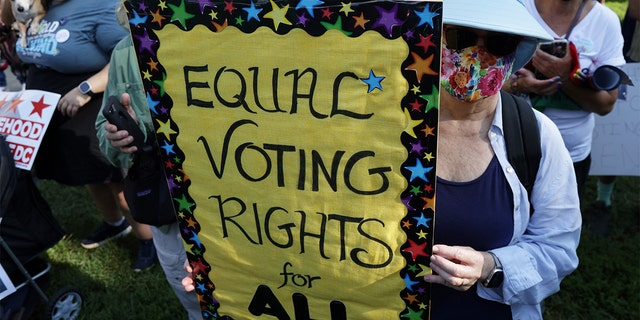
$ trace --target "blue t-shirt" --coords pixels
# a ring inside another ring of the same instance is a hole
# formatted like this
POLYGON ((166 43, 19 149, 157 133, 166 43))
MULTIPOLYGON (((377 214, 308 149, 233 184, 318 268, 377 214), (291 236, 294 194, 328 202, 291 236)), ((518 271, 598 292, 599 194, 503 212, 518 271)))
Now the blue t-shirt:
POLYGON ((96 72, 100 70, 109 62, 111 51, 120 40, 129 33, 118 24, 115 13, 116 5, 122 0, 70 0, 60 4, 51 6, 44 18, 40 23, 37 34, 27 34, 28 48, 23 48, 18 42, 15 47, 21 60, 25 63, 31 63, 41 67, 51 68, 61 73, 74 74, 96 72))
MULTIPOLYGON (((514 223, 513 211, 514 205, 513 194, 495 155, 484 173, 477 179, 467 182, 452 182, 439 178, 437 182, 437 208, 434 227, 434 243, 455 246, 468 246, 480 251, 484 251, 508 245, 513 235, 514 223)), ((465 292, 460 292, 445 286, 433 284, 431 294, 431 316, 433 320, 452 319, 488 319, 495 320, 512 318, 510 306, 481 298, 477 294, 475 285, 465 292)))

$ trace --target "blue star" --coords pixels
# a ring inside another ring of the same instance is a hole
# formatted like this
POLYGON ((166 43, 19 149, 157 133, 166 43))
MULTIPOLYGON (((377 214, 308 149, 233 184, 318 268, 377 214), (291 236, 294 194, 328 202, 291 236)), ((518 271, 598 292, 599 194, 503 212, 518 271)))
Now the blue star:
POLYGON ((420 283, 419 281, 412 281, 409 276, 410 275, 406 274, 403 280, 405 281, 406 287, 408 290, 413 292, 413 286, 420 283))
POLYGON ((199 290, 199 292, 204 292, 206 289, 205 285, 203 284, 205 283, 201 283, 197 285, 197 290, 199 290))
POLYGON ((438 13, 429 11, 429 5, 426 6, 423 12, 414 11, 420 18, 420 22, 418 23, 418 27, 426 23, 428 23, 433 29, 433 19, 434 17, 439 15, 438 13))
POLYGON ((325 2, 318 0, 301 0, 298 4, 295 9, 297 10, 303 8, 305 8, 309 14, 313 19, 314 16, 314 12, 313 14, 314 7, 322 4, 325 2))
POLYGON ((409 166, 405 168, 413 173, 411 173, 410 181, 412 181, 417 178, 419 178, 425 182, 429 182, 427 178, 426 177, 426 173, 430 172, 433 168, 434 167, 430 167, 426 168, 424 167, 419 159, 416 159, 416 164, 413 166, 409 166))
POLYGON ((167 156, 173 153, 174 154, 176 153, 173 150, 174 144, 170 144, 166 141, 164 141, 164 145, 160 147, 165 150, 167 156))
POLYGON ((251 21, 251 19, 254 19, 258 21, 259 22, 260 20, 258 16, 258 14, 264 9, 257 9, 252 0, 250 8, 243 8, 243 10, 247 12, 248 16, 247 18, 247 22, 251 21))
POLYGON ((362 78, 360 79, 368 85, 368 93, 372 92, 373 90, 377 88, 382 91, 383 90, 381 85, 381 81, 386 77, 376 77, 372 70, 370 70, 370 73, 368 78, 362 78))
POLYGON ((431 219, 432 218, 427 218, 423 215, 425 214, 421 212, 421 213, 420 217, 416 218, 417 217, 413 217, 414 220, 416 220, 418 226, 422 225, 428 228, 427 222, 428 223, 431 219))
POLYGON ((192 237, 188 239, 190 240, 194 242, 195 242, 197 247, 201 247, 202 245, 196 233, 192 231, 191 234, 192 232, 192 237))
POLYGON ((134 18, 129 19, 129 23, 135 26, 140 25, 138 24, 143 24, 146 22, 147 18, 147 16, 141 17, 138 14, 134 9, 133 12, 134 18))
POLYGON ((147 103, 149 107, 150 111, 157 115, 158 115, 156 108, 158 105, 160 101, 153 101, 149 93, 147 93, 147 103))

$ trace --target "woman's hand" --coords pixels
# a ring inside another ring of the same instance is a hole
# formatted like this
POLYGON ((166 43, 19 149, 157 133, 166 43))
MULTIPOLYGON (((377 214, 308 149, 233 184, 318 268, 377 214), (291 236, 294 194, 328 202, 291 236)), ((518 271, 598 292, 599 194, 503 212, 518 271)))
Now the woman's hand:
MULTIPOLYGON (((106 138, 110 140, 112 147, 119 148, 121 152, 130 154, 134 153, 138 150, 136 146, 132 145, 134 138, 130 135, 128 131, 124 130, 120 130, 113 124, 107 122, 104 127, 106 131, 106 138)), ((135 113, 131 107, 131 102, 129 94, 123 93, 121 97, 121 102, 124 107, 132 118, 137 124, 137 117, 135 113)))
POLYGON ((72 117, 76 115, 80 108, 86 104, 90 101, 91 97, 88 96, 81 93, 79 89, 76 87, 71 90, 60 99, 58 103, 57 108, 64 116, 72 117))
POLYGON ((195 289, 194 282, 192 274, 193 270, 187 258, 183 266, 184 270, 188 273, 188 275, 182 279, 182 284, 185 290, 185 291, 190 292, 194 290, 195 289))
POLYGON ((439 245, 434 245, 432 251, 432 255, 430 259, 430 266, 434 274, 425 276, 424 280, 428 282, 444 285, 459 291, 465 291, 472 287, 478 281, 487 277, 493 268, 493 258, 489 253, 477 251, 470 247, 439 245))
POLYGON ((536 78, 535 74, 531 71, 523 68, 517 72, 509 82, 511 88, 513 92, 533 93, 539 95, 550 95, 554 94, 562 88, 562 83, 559 76, 548 79, 541 80, 536 78))

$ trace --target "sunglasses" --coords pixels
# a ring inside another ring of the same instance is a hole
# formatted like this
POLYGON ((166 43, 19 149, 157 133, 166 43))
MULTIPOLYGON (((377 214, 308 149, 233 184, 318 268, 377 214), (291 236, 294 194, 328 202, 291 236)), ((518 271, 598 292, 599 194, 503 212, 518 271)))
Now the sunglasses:
POLYGON ((522 39, 521 36, 503 33, 491 32, 486 35, 478 35, 474 30, 470 29, 446 26, 444 30, 445 39, 447 48, 455 50, 459 50, 476 45, 479 38, 484 39, 484 46, 488 52, 496 56, 505 56, 514 53, 522 39))

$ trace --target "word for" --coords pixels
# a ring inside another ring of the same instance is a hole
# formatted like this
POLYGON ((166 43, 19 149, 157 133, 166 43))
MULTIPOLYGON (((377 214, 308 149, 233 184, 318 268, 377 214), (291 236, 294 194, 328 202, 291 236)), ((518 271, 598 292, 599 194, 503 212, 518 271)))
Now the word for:
POLYGON ((40 138, 40 136, 44 134, 44 125, 40 123, 21 119, 20 118, 4 117, 0 117, 0 134, 13 136, 36 140, 40 138))
POLYGON ((325 246, 327 238, 333 237, 331 243, 339 243, 339 261, 347 259, 347 250, 351 260, 358 266, 366 268, 383 268, 391 263, 393 256, 392 248, 382 240, 366 231, 381 225, 380 235, 389 232, 384 230, 385 224, 380 219, 358 217, 318 212, 312 217, 302 210, 290 211, 281 207, 271 207, 262 212, 257 203, 251 203, 251 209, 247 208, 246 202, 236 197, 225 198, 218 196, 209 196, 217 202, 220 216, 223 238, 229 238, 229 227, 234 226, 243 234, 250 243, 264 245, 263 235, 272 245, 283 249, 292 248, 297 239, 301 255, 305 253, 307 241, 314 238, 318 243, 318 252, 323 259, 331 259, 325 246), (361 237, 367 239, 372 245, 364 248, 348 248, 345 239, 351 239, 355 237, 361 237), (308 219, 314 218, 319 219, 320 229, 315 232, 308 230, 308 219), (281 221, 289 221, 281 224, 272 223, 272 218, 281 221), (382 249, 373 249, 373 244, 380 245, 382 249), (367 261, 367 258, 375 259, 380 262, 367 261), (375 254, 369 255, 370 251, 375 254))
MULTIPOLYGON (((254 74, 246 76, 237 70, 223 66, 218 70, 213 78, 213 93, 222 106, 230 108, 243 107, 248 113, 257 113, 256 108, 268 113, 281 112, 288 112, 293 115, 298 112, 299 101, 303 99, 307 101, 309 110, 312 116, 318 119, 323 119, 340 115, 346 116, 355 119, 370 119, 374 113, 363 114, 346 109, 339 102, 339 95, 342 81, 349 78, 360 81, 357 75, 352 72, 342 72, 335 79, 333 83, 331 112, 327 114, 320 113, 313 104, 318 74, 315 69, 307 68, 302 71, 296 69, 285 72, 285 77, 292 77, 291 91, 291 105, 283 109, 278 100, 279 88, 279 68, 273 68, 271 84, 267 84, 272 91, 272 99, 267 107, 260 101, 259 86, 259 76, 260 70, 257 66, 247 69, 254 74), (247 78, 252 79, 251 88, 254 98, 252 107, 247 100, 247 78), (304 82, 309 84, 307 88, 300 88, 301 80, 306 76, 311 77, 304 82), (221 88, 232 88, 239 87, 238 92, 222 92, 221 88), (233 98, 233 100, 226 100, 222 93, 233 98), (223 75, 230 76, 223 79, 223 75)), ((207 108, 214 108, 214 103, 210 99, 204 100, 194 98, 193 89, 198 88, 211 89, 209 82, 196 82, 190 80, 190 73, 209 73, 208 64, 203 66, 183 66, 187 102, 187 106, 193 106, 207 108)))
MULTIPOLYGON (((292 318, 287 312, 281 303, 270 288, 265 285, 259 285, 248 307, 249 312, 255 316, 270 315, 275 317, 280 320, 288 320, 292 318)), ((299 292, 292 295, 292 302, 294 309, 294 319, 299 320, 311 320, 310 312, 307 297, 299 292)), ((329 304, 331 320, 347 320, 346 306, 340 301, 333 300, 329 304)))
MULTIPOLYGON (((285 187, 285 173, 292 170, 287 170, 286 155, 298 151, 299 172, 297 172, 297 190, 305 190, 305 183, 308 178, 306 170, 307 164, 307 152, 303 149, 297 150, 296 146, 279 144, 265 144, 259 146, 249 141, 235 146, 235 164, 238 171, 245 180, 252 182, 262 181, 271 176, 275 166, 278 187, 285 187), (264 172, 252 176, 243 165, 246 160, 247 150, 252 150, 253 160, 264 163, 264 172)), ((362 160, 375 157, 375 153, 371 151, 360 151, 350 155, 343 164, 342 160, 346 152, 340 150, 335 152, 330 167, 326 166, 319 152, 312 149, 311 154, 311 185, 312 191, 319 191, 319 183, 321 171, 325 180, 334 192, 338 191, 337 183, 340 175, 338 173, 342 168, 342 179, 347 189, 355 194, 364 195, 373 195, 383 193, 388 189, 390 184, 387 173, 392 171, 390 166, 385 167, 369 168, 367 173, 371 176, 378 176, 381 181, 376 189, 368 190, 363 190, 352 184, 352 173, 362 160)), ((213 156, 208 141, 201 135, 197 141, 202 143, 214 174, 219 178, 223 177, 230 146, 230 142, 235 131, 243 126, 248 125, 258 126, 255 122, 248 120, 239 120, 232 124, 225 135, 221 152, 220 161, 216 161, 213 156)))
POLYGON ((279 275, 283 276, 283 281, 282 285, 278 287, 278 289, 282 288, 288 284, 288 280, 291 279, 292 284, 296 286, 301 287, 312 288, 312 281, 321 279, 321 277, 317 276, 306 275, 289 272, 286 268, 294 266, 290 262, 286 262, 283 267, 283 272, 279 275))

